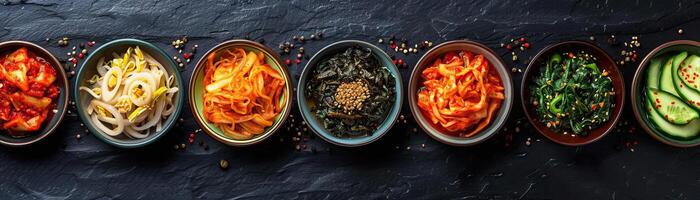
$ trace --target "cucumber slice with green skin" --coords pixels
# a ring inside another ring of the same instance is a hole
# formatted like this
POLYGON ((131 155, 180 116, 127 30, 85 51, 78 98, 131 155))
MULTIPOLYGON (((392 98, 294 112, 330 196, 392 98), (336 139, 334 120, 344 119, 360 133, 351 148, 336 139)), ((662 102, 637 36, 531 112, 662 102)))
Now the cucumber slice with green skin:
POLYGON ((648 66, 646 73, 646 86, 649 88, 653 88, 658 89, 659 87, 659 78, 660 78, 659 74, 661 70, 662 65, 664 64, 667 59, 666 57, 656 57, 652 59, 651 59, 650 63, 648 66))
POLYGON ((659 89, 672 94, 676 96, 680 96, 679 95, 674 85, 673 72, 676 70, 673 70, 675 66, 680 66, 678 64, 687 57, 687 52, 682 52, 670 57, 661 70, 659 86, 659 89))
POLYGON ((700 114, 695 110, 688 105, 683 102, 683 100, 671 94, 657 89, 649 88, 647 91, 647 97, 652 103, 656 112, 662 116, 665 120, 674 124, 688 124, 691 120, 700 118, 700 114))
POLYGON ((690 55, 682 62, 679 69, 678 74, 683 83, 697 92, 700 92, 700 57, 696 55, 690 55))
MULTIPOLYGON (((673 84, 677 92, 677 96, 682 98, 684 101, 686 103, 696 110, 700 111, 700 92, 696 91, 697 90, 692 89, 684 84, 681 79, 678 72, 680 67, 675 64, 672 69, 673 74, 672 78, 673 84)), ((674 61, 678 58, 682 58, 677 56, 672 63, 676 63, 680 64, 681 62, 674 61)), ((683 56, 683 61, 685 58, 683 56)))
POLYGON ((647 98, 645 102, 648 115, 651 122, 661 131, 669 135, 682 138, 689 138, 697 136, 700 131, 700 119, 696 119, 687 124, 683 125, 672 124, 667 121, 657 112, 654 109, 650 98, 647 98))

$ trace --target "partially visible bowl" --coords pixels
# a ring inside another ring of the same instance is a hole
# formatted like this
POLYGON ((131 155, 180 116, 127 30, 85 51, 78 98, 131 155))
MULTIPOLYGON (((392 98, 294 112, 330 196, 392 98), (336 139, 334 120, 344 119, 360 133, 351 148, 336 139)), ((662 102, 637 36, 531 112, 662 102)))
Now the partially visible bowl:
POLYGON ((541 134, 553 141, 560 144, 570 146, 578 146, 588 144, 599 140, 613 129, 621 115, 624 106, 625 90, 623 76, 614 61, 605 51, 590 43, 582 41, 566 41, 547 46, 543 49, 532 59, 523 75, 521 86, 521 90, 522 106, 529 121, 541 134), (582 50, 592 55, 597 58, 597 66, 607 70, 612 81, 613 87, 615 94, 614 107, 612 110, 609 120, 590 131, 587 136, 580 136, 574 137, 553 131, 544 124, 540 122, 534 108, 530 102, 530 87, 533 82, 533 78, 540 73, 540 68, 547 59, 554 53, 567 52, 577 52, 582 50))
POLYGON ((409 102, 412 114, 421 128, 431 137, 445 144, 456 146, 469 146, 478 144, 488 139, 497 133, 506 122, 510 113, 514 99, 513 83, 508 69, 501 59, 490 49, 484 45, 473 41, 463 40, 453 40, 437 45, 424 54, 420 59, 414 68, 410 79, 408 91, 409 102), (425 117, 418 106, 418 92, 421 87, 422 79, 421 75, 423 70, 428 67, 438 58, 449 52, 454 52, 457 51, 467 51, 483 55, 498 73, 503 84, 505 99, 501 102, 501 106, 489 125, 478 133, 470 137, 459 137, 448 134, 437 128, 425 117))
POLYGON ((631 97, 632 107, 637 121, 646 132, 655 139, 665 144, 677 147, 692 147, 700 145, 700 135, 688 140, 670 136, 657 129, 657 128, 647 116, 647 110, 645 109, 643 89, 645 88, 645 74, 651 59, 658 55, 661 55, 668 52, 682 50, 692 52, 697 55, 700 55, 700 42, 689 40, 677 40, 665 43, 655 48, 644 57, 636 71, 632 82, 631 97))
POLYGON ((69 99, 69 86, 66 74, 61 64, 56 57, 52 55, 49 51, 33 43, 24 41, 8 41, 0 43, 0 57, 10 53, 11 53, 21 47, 25 47, 31 52, 47 61, 55 69, 57 76, 55 83, 58 87, 60 91, 59 95, 57 99, 55 112, 49 111, 47 118, 43 123, 41 129, 25 137, 18 138, 12 137, 5 133, 0 133, 0 144, 11 146, 24 146, 32 144, 45 138, 54 132, 60 124, 66 112, 69 99))
POLYGON ((363 41, 353 40, 344 40, 328 45, 319 51, 309 60, 301 74, 297 88, 297 99, 299 108, 302 116, 308 125, 318 136, 326 141, 336 145, 348 147, 355 147, 369 144, 379 139, 388 132, 397 120, 400 112, 403 99, 403 88, 401 75, 398 69, 393 63, 391 58, 383 51, 374 45, 363 41), (309 107, 305 92, 305 85, 310 78, 311 72, 318 64, 328 56, 341 52, 346 49, 355 46, 370 49, 374 55, 383 66, 388 69, 390 73, 394 77, 395 89, 395 98, 394 103, 385 120, 375 129, 371 135, 363 137, 341 138, 329 133, 314 115, 309 107))
POLYGON ((206 133, 215 139, 225 144, 232 146, 249 146, 263 141, 277 131, 284 123, 291 111, 292 103, 292 94, 293 89, 292 80, 286 66, 282 61, 277 53, 264 45, 250 40, 228 40, 214 47, 205 53, 200 59, 194 69, 190 82, 190 87, 188 92, 190 105, 193 114, 197 122, 203 129, 206 133), (211 123, 207 122, 203 115, 203 102, 204 86, 203 84, 205 64, 209 55, 223 49, 236 48, 242 48, 246 51, 251 51, 260 52, 265 55, 266 63, 279 72, 285 80, 286 87, 284 95, 285 106, 276 118, 273 124, 265 129, 263 133, 246 140, 237 140, 225 135, 223 131, 211 123))
POLYGON ((76 105, 78 114, 85 125, 91 133, 104 142, 117 147, 124 148, 135 148, 147 145, 162 137, 166 133, 175 125, 181 112, 184 99, 184 83, 177 66, 171 57, 164 51, 160 48, 148 42, 136 39, 119 39, 107 43, 99 47, 91 53, 90 53, 81 66, 77 73, 73 90, 75 96, 74 98, 76 105), (174 75, 175 79, 174 83, 179 89, 173 100, 174 100, 175 111, 165 120, 160 131, 150 133, 147 137, 141 139, 121 138, 112 137, 97 129, 87 114, 87 108, 90 102, 91 96, 85 92, 79 91, 79 87, 84 85, 91 77, 97 73, 96 65, 101 57, 111 57, 112 53, 126 52, 128 48, 138 46, 142 51, 150 55, 163 66, 169 75, 174 75))

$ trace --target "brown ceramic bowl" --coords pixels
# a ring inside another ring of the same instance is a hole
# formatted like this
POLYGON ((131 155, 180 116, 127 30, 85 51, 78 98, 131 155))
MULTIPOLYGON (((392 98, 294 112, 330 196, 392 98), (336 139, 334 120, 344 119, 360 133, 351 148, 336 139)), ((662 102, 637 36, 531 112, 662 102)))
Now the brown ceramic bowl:
POLYGON ((408 98, 411 111, 420 127, 430 136, 436 140, 449 145, 458 146, 469 146, 478 144, 488 139, 497 133, 500 128, 506 123, 514 101, 514 87, 510 73, 503 61, 492 50, 485 46, 476 42, 464 40, 453 40, 437 45, 423 55, 414 68, 410 80, 408 88, 408 98), (492 118, 491 123, 484 129, 475 135, 466 138, 453 136, 450 134, 444 133, 436 126, 431 123, 423 114, 417 104, 418 92, 422 85, 422 79, 421 75, 422 71, 433 63, 436 59, 441 57, 446 53, 456 51, 469 51, 478 54, 484 55, 491 65, 493 70, 497 71, 503 84, 505 98, 499 109, 492 118))
POLYGON ((605 51, 590 43, 582 41, 567 41, 547 46, 538 53, 529 64, 523 75, 521 86, 521 90, 522 106, 529 121, 541 134, 553 141, 560 144, 570 146, 579 146, 591 143, 600 139, 612 130, 620 117, 624 106, 625 90, 623 77, 614 61, 605 51), (533 84, 533 78, 540 73, 540 68, 547 59, 554 53, 567 52, 576 52, 582 50, 596 57, 598 66, 609 72, 609 76, 612 80, 614 92, 616 93, 614 101, 615 105, 612 110, 611 117, 608 121, 602 124, 598 127, 590 131, 588 135, 583 137, 579 136, 574 137, 570 134, 565 134, 553 131, 540 122, 534 108, 530 103, 530 91, 529 87, 533 84))
POLYGON ((631 97, 632 107, 636 118, 638 122, 647 133, 655 139, 666 144, 677 147, 692 147, 700 145, 700 137, 695 137, 691 139, 681 139, 669 136, 661 131, 656 129, 652 122, 648 119, 644 103, 643 93, 645 86, 645 78, 646 70, 651 59, 658 55, 660 55, 672 51, 687 51, 696 54, 700 54, 700 42, 689 40, 677 40, 665 43, 655 48, 649 53, 644 58, 640 63, 636 71, 632 82, 631 97))
POLYGON ((52 55, 49 51, 33 43, 24 41, 8 41, 0 43, 0 56, 4 56, 7 54, 11 53, 21 47, 26 47, 29 51, 33 53, 38 57, 45 59, 55 69, 57 76, 55 83, 58 86, 60 93, 56 100, 56 105, 55 112, 50 111, 41 128, 25 137, 18 138, 9 136, 0 129, 0 144, 11 146, 24 146, 32 144, 48 136, 54 132, 60 124, 66 112, 69 99, 69 94, 67 76, 61 64, 56 57, 52 55))

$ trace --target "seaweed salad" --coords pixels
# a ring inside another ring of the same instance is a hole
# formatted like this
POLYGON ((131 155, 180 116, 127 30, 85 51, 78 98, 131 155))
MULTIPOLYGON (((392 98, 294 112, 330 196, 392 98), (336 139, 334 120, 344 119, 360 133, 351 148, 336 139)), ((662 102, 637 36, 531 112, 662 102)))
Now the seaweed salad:
POLYGON ((311 72, 310 80, 305 85, 305 95, 312 112, 327 131, 336 136, 342 138, 364 137, 372 134, 384 121, 395 101, 395 81, 393 76, 386 67, 381 64, 370 49, 354 46, 330 56, 320 61, 311 72))
POLYGON ((588 136, 588 131, 592 130, 609 120, 615 94, 611 80, 606 70, 598 68, 595 57, 584 52, 553 54, 541 69, 539 74, 534 79, 534 84, 530 86, 531 95, 530 100, 535 109, 540 122, 544 123, 547 127, 556 132, 571 133, 571 136, 588 136))

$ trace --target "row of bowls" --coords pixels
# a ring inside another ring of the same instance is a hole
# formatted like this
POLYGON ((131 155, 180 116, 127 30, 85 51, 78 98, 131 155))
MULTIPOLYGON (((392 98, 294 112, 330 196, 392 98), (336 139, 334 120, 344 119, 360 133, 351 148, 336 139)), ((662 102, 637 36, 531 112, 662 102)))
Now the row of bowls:
MULTIPOLYGON (((368 144, 381 138, 395 123, 399 115, 404 96, 400 72, 385 52, 370 43, 354 40, 347 40, 334 43, 322 49, 311 58, 302 72, 297 93, 298 105, 304 119, 312 130, 323 139, 331 143, 342 146, 359 146, 368 144), (369 137, 347 139, 336 137, 326 131, 312 115, 304 97, 304 84, 308 78, 309 73, 319 60, 351 46, 358 46, 369 48, 394 77, 396 82, 396 101, 384 123, 369 137)), ((496 134, 506 123, 514 101, 514 87, 508 68, 500 58, 489 48, 476 42, 463 40, 456 40, 443 43, 434 47, 421 57, 413 70, 408 87, 408 99, 413 116, 422 129, 431 137, 443 143, 458 146, 466 146, 481 143, 496 134), (431 125, 421 114, 416 102, 420 79, 420 72, 445 52, 464 50, 484 55, 498 72, 504 84, 505 99, 499 111, 489 126, 478 134, 468 138, 453 137, 442 133, 431 125)), ((591 43, 580 41, 569 41, 551 45, 540 51, 528 66, 523 76, 520 97, 529 97, 529 91, 526 86, 530 85, 533 74, 537 74, 541 63, 553 53, 568 51, 583 50, 592 54, 598 58, 598 65, 609 71, 617 95, 611 119, 606 123, 595 129, 586 137, 570 137, 559 133, 555 133, 537 120, 533 108, 523 101, 522 106, 529 121, 538 131, 548 138, 560 144, 573 146, 586 144, 596 141, 612 130, 621 114, 624 103, 625 93, 623 77, 612 58, 601 49, 591 43)), ((132 140, 121 140, 110 137, 95 128, 86 115, 87 96, 78 92, 78 87, 97 72, 94 67, 100 57, 116 52, 125 51, 127 47, 138 46, 163 64, 168 72, 176 76, 177 85, 181 88, 185 86, 177 66, 167 53, 153 44, 135 39, 120 39, 102 45, 87 57, 77 74, 73 90, 79 115, 90 131, 100 139, 117 147, 130 148, 144 146, 158 139, 172 128, 179 117, 186 93, 181 90, 175 98, 176 112, 167 119, 162 130, 142 139, 132 140)), ((266 53, 267 63, 282 73, 287 83, 287 95, 291 96, 293 91, 292 82, 287 67, 276 52, 261 44, 246 40, 230 40, 214 47, 202 56, 194 69, 189 85, 188 94, 192 111, 197 122, 205 132, 220 142, 233 146, 247 146, 263 141, 279 129, 291 112, 292 98, 287 98, 286 107, 272 126, 267 128, 264 134, 248 140, 235 140, 227 137, 212 125, 206 122, 201 114, 202 104, 202 83, 205 58, 211 53, 224 48, 237 47, 266 53)), ((21 41, 0 42, 0 53, 5 53, 21 46, 29 48, 40 56, 48 59, 61 75, 57 83, 61 89, 57 111, 52 120, 46 122, 42 130, 38 133, 26 138, 13 138, 0 133, 0 143, 11 146, 21 146, 30 144, 40 140, 55 131, 65 114, 68 102, 68 81, 58 59, 45 49, 33 43, 21 41)), ((699 145, 700 141, 690 142, 678 141, 664 136, 649 125, 649 121, 639 112, 643 107, 640 99, 641 90, 640 77, 651 57, 668 48, 700 48, 700 43, 693 41, 673 41, 657 47, 642 60, 634 78, 632 92, 633 109, 638 120, 644 129, 655 138, 669 145, 684 147, 699 145)))

